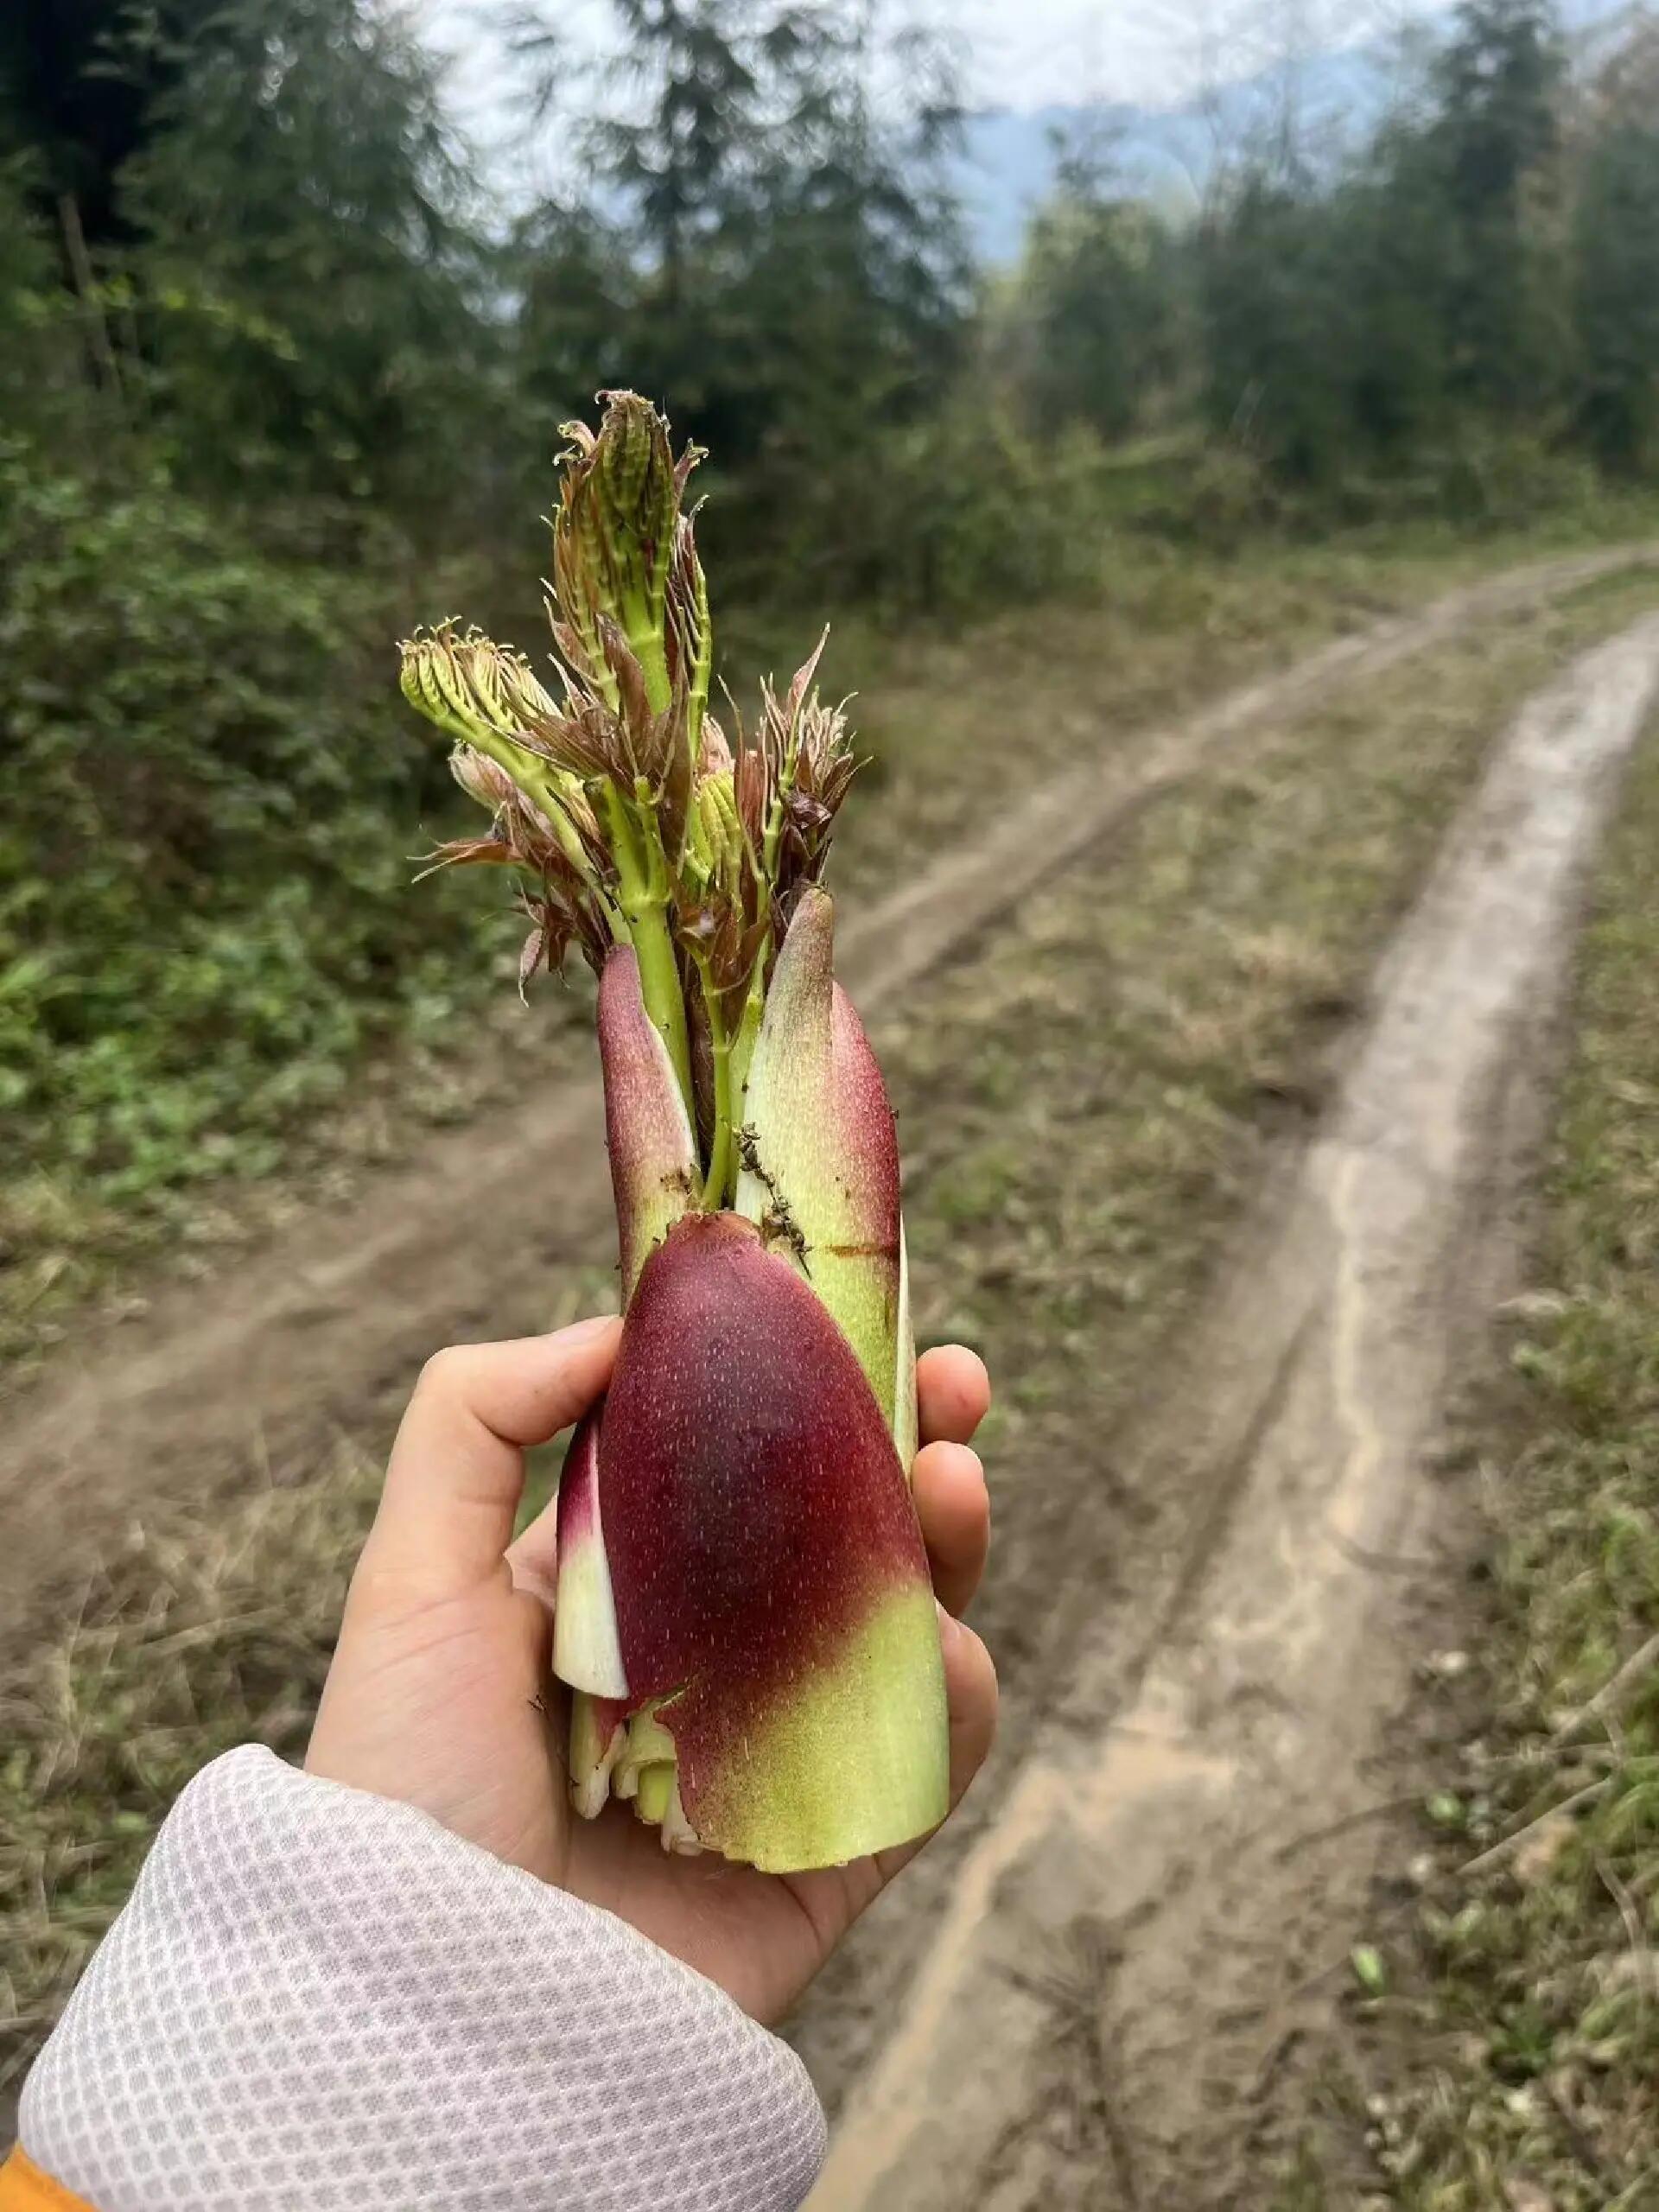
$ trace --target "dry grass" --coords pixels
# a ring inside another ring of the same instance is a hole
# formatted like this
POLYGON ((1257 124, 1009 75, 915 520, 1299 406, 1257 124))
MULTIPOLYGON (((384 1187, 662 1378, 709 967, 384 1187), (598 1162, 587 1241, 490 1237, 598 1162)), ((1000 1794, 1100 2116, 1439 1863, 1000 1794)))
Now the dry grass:
POLYGON ((91 1582, 65 1631, 6 1684, 0 1702, 0 1735, 7 1747, 0 1770, 0 2096, 14 2081, 130 1887, 156 1826, 181 1788, 206 1759, 240 1741, 260 1740, 289 1755, 302 1750, 333 1645, 346 1580, 378 1488, 378 1473, 346 1446, 301 1487, 270 1490, 216 1524, 134 1536, 126 1550, 91 1582))

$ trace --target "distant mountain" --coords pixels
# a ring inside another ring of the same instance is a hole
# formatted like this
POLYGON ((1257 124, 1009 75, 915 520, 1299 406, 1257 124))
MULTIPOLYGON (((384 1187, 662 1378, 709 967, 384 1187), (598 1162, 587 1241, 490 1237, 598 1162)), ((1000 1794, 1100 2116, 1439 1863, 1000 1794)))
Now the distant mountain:
POLYGON ((1107 137, 1127 185, 1178 210, 1196 205, 1219 153, 1243 144, 1270 125, 1292 96, 1304 130, 1329 148, 1362 135, 1382 113, 1395 73, 1376 54, 1359 50, 1314 57, 1297 72, 1294 92, 1279 79, 1252 79, 1222 87, 1209 103, 1162 111, 1116 104, 1094 109, 1052 106, 1030 111, 987 110, 969 118, 957 181, 976 251, 989 265, 1005 265, 1017 258, 1029 217, 1052 189, 1059 140, 1085 127, 1107 137))
MULTIPOLYGON (((1239 147, 1271 125, 1293 98, 1301 130, 1314 148, 1331 155, 1374 130, 1404 82, 1405 58, 1396 47, 1371 43, 1312 55, 1290 80, 1280 71, 1224 85, 1208 103, 1159 110, 1125 104, 982 111, 969 117, 957 177, 976 251, 989 266, 1007 266, 1018 258, 1029 217, 1052 189, 1057 157, 1054 140, 1086 126, 1109 136, 1126 183, 1177 210, 1195 206, 1220 152, 1239 147)), ((1592 53, 1643 12, 1637 0, 1567 0, 1561 13, 1574 42, 1592 53)), ((1422 18, 1420 33, 1427 41, 1449 29, 1450 13, 1422 18)))

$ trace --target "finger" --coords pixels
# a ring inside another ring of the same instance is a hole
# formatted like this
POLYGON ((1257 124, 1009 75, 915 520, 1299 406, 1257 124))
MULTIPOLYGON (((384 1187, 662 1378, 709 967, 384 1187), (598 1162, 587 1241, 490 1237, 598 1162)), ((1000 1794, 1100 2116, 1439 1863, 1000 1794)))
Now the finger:
POLYGON ((426 1603, 460 1594, 497 1572, 507 1550, 524 1480, 524 1451, 550 1439, 580 1416, 607 1387, 621 1326, 613 1317, 601 1317, 544 1337, 451 1348, 428 1362, 393 1446, 382 1499, 361 1565, 371 1586, 391 1580, 404 1600, 413 1592, 426 1603))
POLYGON ((995 1740, 1000 1692, 995 1666, 986 1645, 973 1630, 944 1614, 940 1624, 945 1675, 950 1738, 950 1802, 953 1811, 977 1775, 995 1740))
POLYGON ((919 1427, 922 1443, 946 1441, 964 1445, 970 1441, 988 1408, 991 1396, 990 1381, 983 1361, 968 1347, 949 1344, 924 1352, 917 1364, 919 1427))
POLYGON ((914 1497, 938 1602, 951 1614, 960 1614, 973 1599, 983 1571, 988 1548, 990 1506, 982 1466, 976 1454, 964 1445, 940 1442, 925 1446, 912 1465, 914 1497))

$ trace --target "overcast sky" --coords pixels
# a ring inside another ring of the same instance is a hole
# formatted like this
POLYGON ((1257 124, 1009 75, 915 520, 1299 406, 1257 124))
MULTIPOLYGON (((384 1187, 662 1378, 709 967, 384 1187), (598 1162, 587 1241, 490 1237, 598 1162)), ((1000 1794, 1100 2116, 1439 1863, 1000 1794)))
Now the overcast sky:
MULTIPOLYGON (((930 21, 957 35, 971 104, 1019 107, 1124 100, 1153 106, 1178 105, 1201 84, 1249 75, 1287 52, 1339 45, 1431 11, 1438 0, 887 0, 887 17, 930 21)), ((457 107, 464 113, 487 112, 500 97, 499 47, 488 30, 493 0, 418 0, 434 43, 467 56, 456 80, 457 107)), ((573 44, 592 46, 603 38, 605 0, 559 0, 545 11, 573 44)))

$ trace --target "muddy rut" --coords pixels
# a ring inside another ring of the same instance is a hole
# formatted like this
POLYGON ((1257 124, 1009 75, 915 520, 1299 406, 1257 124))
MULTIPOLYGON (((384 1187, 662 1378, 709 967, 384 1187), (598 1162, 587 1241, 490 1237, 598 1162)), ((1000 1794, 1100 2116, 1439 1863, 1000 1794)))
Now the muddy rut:
MULTIPOLYGON (((550 1284, 562 1270, 604 1262, 610 1242, 608 1192, 593 1169, 601 1128, 595 1083, 575 1079, 546 1090, 533 1114, 518 1105, 428 1141, 410 1166, 377 1178, 361 1200, 333 1217, 314 1211, 257 1255, 212 1282, 162 1290, 143 1319, 118 1331, 85 1330, 7 1409, 0 1444, 0 1635, 25 1636, 38 1606, 145 1511, 214 1496, 257 1475, 303 1463, 334 1433, 378 1432, 428 1351, 447 1339, 545 1326, 550 1284)), ((1377 623, 1220 701, 1173 729, 1153 730, 1045 784, 972 847, 947 855, 844 931, 840 965, 867 1009, 894 998, 938 962, 959 951, 1038 880, 1220 747, 1243 747, 1338 684, 1374 677, 1475 625, 1659 557, 1650 543, 1535 564, 1457 592, 1416 613, 1377 623)))
POLYGON ((1334 1103, 1285 1188, 1268 1197, 1191 1339, 1186 1370, 1205 1386, 1151 1414, 1130 1451, 1136 1481, 1173 1486, 1193 1504, 1192 1541, 1136 1649, 1106 1629, 1084 1640, 1057 1708, 1018 1764, 1003 1763, 996 1810, 957 1865, 905 2006, 848 2104, 811 2212, 947 2208, 1213 2208, 1259 2202, 1261 2135, 1273 2127, 1278 2088, 1365 1911, 1389 1727, 1408 1700, 1427 1601, 1444 1586, 1443 1507, 1432 1457, 1451 1377, 1515 1275, 1516 1197, 1540 1118, 1536 1075, 1560 999, 1578 888, 1631 746, 1659 701, 1659 617, 1575 662, 1507 731, 1377 975, 1370 1015, 1334 1103))

